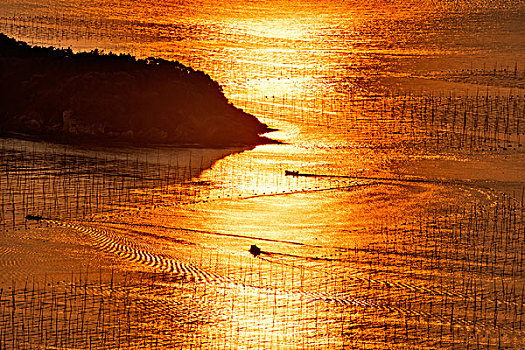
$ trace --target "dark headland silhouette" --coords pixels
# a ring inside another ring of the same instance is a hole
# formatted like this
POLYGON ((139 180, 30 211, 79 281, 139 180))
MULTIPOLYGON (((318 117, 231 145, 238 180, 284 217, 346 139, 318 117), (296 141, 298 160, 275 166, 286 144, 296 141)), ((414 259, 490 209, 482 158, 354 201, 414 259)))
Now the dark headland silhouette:
POLYGON ((66 143, 90 143, 103 144, 126 143, 139 145, 168 144, 184 146, 196 145, 210 147, 237 146, 249 146, 274 142, 260 135, 271 130, 253 116, 230 104, 224 95, 221 86, 204 73, 178 63, 155 58, 139 60, 129 55, 101 54, 97 50, 87 53, 74 53, 69 49, 33 47, 0 34, 0 136, 11 136, 66 143))

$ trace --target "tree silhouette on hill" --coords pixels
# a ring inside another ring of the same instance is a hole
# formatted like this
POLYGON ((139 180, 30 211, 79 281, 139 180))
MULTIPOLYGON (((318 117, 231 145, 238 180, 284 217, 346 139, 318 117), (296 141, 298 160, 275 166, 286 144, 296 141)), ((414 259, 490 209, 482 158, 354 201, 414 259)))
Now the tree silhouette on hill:
POLYGON ((74 54, 71 49, 33 47, 0 34, 0 106, 0 135, 5 136, 20 136, 60 142, 157 144, 192 145, 212 146, 251 145, 273 142, 259 135, 270 130, 265 124, 229 103, 223 93, 220 85, 204 73, 178 63, 151 57, 140 61, 129 55, 103 54, 97 50, 74 54))

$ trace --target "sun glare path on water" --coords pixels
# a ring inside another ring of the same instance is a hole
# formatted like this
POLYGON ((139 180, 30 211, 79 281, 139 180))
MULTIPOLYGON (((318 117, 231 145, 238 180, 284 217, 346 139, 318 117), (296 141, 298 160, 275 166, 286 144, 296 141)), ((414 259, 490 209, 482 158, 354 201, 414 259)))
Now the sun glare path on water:
POLYGON ((524 191, 525 87, 523 2, 506 1, 363 2, 355 1, 227 1, 219 5, 208 1, 75 1, 8 0, 0 3, 0 29, 7 35, 37 46, 69 47, 75 52, 95 50, 175 60, 208 74, 221 85, 230 102, 277 130, 264 135, 281 143, 248 148, 160 147, 89 148, 13 139, 0 140, 0 266, 0 348, 56 348, 387 349, 507 349, 523 347, 524 269, 524 191))

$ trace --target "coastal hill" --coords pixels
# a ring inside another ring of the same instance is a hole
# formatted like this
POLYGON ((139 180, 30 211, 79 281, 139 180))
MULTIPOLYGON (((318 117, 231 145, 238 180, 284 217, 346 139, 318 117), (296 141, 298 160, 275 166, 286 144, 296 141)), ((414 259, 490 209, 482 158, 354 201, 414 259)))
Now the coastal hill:
POLYGON ((264 144, 272 141, 259 135, 269 131, 268 127, 255 118, 230 104, 222 92, 222 88, 207 75, 179 63, 153 58, 139 60, 129 55, 102 54, 97 50, 87 53, 74 53, 69 49, 33 47, 0 34, 0 136, 28 137, 34 139, 70 143, 120 144, 125 143, 138 145, 167 144, 186 146, 194 145, 212 147, 264 144))

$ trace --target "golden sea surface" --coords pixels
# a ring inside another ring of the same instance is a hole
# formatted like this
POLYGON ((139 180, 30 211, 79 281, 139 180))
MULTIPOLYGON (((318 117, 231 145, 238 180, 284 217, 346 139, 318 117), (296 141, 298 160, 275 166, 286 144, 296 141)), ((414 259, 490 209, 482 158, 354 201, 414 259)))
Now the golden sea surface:
POLYGON ((88 148, 6 139, 0 141, 0 348, 18 348, 307 349, 519 349, 524 347, 525 247, 524 195, 525 177, 525 3, 521 1, 254 1, 4 0, 0 4, 0 32, 35 45, 130 54, 140 58, 157 57, 178 61, 208 74, 220 83, 231 102, 277 130, 265 135, 282 142, 248 149, 158 148, 88 148), (252 244, 260 248, 260 254, 249 254, 252 244), (25 220, 26 215, 40 215, 42 220, 25 220))

